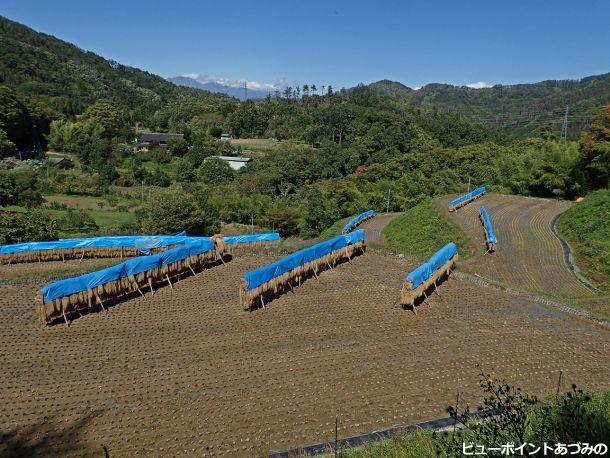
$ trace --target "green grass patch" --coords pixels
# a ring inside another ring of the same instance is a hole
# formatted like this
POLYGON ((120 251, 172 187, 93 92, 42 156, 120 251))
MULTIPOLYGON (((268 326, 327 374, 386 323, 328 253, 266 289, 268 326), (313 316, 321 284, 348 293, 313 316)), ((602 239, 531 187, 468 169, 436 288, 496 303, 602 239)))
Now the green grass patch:
POLYGON ((351 217, 347 217, 336 221, 333 225, 322 231, 319 237, 321 239, 325 239, 333 237, 342 233, 342 228, 351 217))
POLYGON ((558 228, 560 233, 570 244, 574 252, 575 261, 583 274, 599 288, 605 291, 610 291, 610 190, 599 190, 588 195, 583 202, 575 204, 558 219, 558 228))
POLYGON ((413 433, 397 435, 382 441, 367 444, 359 448, 350 449, 338 452, 338 456, 344 458, 371 458, 376 457, 399 458, 415 458, 445 456, 445 454, 440 455, 435 446, 435 442, 430 431, 418 431, 413 433))
POLYGON ((431 204, 431 200, 428 200, 408 210, 392 221, 382 232, 384 239, 392 248, 401 252, 408 257, 423 260, 427 259, 448 242, 453 242, 457 244, 461 260, 467 259, 473 255, 474 251, 466 234, 454 223, 440 214, 431 204))

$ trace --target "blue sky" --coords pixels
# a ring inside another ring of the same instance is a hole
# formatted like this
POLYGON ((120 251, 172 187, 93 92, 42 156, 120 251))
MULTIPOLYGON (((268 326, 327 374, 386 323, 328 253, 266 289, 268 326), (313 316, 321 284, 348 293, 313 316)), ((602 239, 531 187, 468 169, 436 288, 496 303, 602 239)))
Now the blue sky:
POLYGON ((273 84, 277 82, 331 84, 337 89, 388 78, 415 88, 434 81, 461 85, 479 82, 508 84, 554 79, 572 79, 610 71, 610 1, 484 1, 325 1, 210 1, 24 0, 2 0, 0 14, 104 56, 166 77, 184 74, 201 73, 212 79, 220 78, 273 84))

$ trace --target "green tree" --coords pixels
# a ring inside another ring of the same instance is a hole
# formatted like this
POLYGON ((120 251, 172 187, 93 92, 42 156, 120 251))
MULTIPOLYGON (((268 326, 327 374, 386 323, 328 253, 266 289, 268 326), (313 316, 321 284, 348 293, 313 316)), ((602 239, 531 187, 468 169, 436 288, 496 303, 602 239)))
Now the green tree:
POLYGON ((210 158, 205 160, 197 172, 198 176, 204 184, 213 185, 219 185, 233 180, 235 176, 235 171, 231 168, 227 162, 217 158, 210 158))
POLYGON ((91 120, 100 125, 104 130, 104 135, 107 137, 112 137, 117 134, 118 131, 122 124, 122 114, 120 109, 113 103, 108 101, 100 100, 97 101, 86 109, 83 115, 84 119, 91 120))
POLYGON ((37 209, 21 214, 0 214, 0 243, 18 243, 31 241, 52 240, 57 238, 57 230, 55 220, 49 216, 49 214, 41 210, 37 209))
POLYGON ((339 210, 335 201, 323 193, 322 189, 318 186, 312 186, 306 191, 300 211, 301 215, 300 231, 303 236, 310 237, 314 237, 318 235, 325 229, 333 224, 333 222, 339 218, 339 210))
POLYGON ((16 201, 18 191, 15 180, 12 174, 6 170, 0 169, 0 206, 4 206, 14 204, 16 201))
POLYGON ((162 234, 175 233, 186 230, 189 235, 211 235, 220 231, 220 224, 217 211, 208 201, 207 197, 204 193, 190 194, 179 188, 172 188, 154 193, 147 205, 136 213, 137 219, 142 231, 149 233, 162 234))
POLYGON ((174 170, 174 178, 177 183, 189 183, 195 181, 196 177, 196 172, 189 161, 185 159, 179 159, 175 161, 174 170))
POLYGON ((5 156, 11 153, 15 148, 15 144, 10 140, 9 139, 7 134, 1 127, 0 129, 0 156, 5 156))
POLYGON ((607 188, 609 183, 610 169, 610 103, 598 113, 591 121, 587 130, 582 136, 580 142, 580 164, 584 169, 587 179, 587 183, 590 189, 607 188))

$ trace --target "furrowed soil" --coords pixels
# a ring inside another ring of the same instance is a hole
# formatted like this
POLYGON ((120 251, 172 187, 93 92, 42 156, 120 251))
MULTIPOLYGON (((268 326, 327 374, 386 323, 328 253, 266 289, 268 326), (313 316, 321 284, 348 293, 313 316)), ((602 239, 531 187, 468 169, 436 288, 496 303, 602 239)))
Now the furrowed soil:
MULTIPOLYGON (((63 325, 45 327, 35 321, 34 298, 45 281, 14 280, 13 284, 0 286, 0 344, 2 407, 0 414, 0 455, 74 454, 108 456, 254 456, 332 439, 337 415, 340 437, 401 424, 443 417, 459 391, 461 403, 476 406, 481 401, 477 366, 539 395, 556 390, 560 370, 564 390, 572 383, 593 388, 609 388, 610 331, 601 325, 551 309, 523 297, 512 296, 498 288, 478 285, 460 276, 447 281, 414 313, 395 306, 402 278, 413 265, 373 251, 306 281, 302 286, 268 303, 266 308, 250 312, 239 307, 238 293, 242 273, 276 259, 273 250, 240 253, 225 265, 214 267, 150 294, 111 306, 109 316, 92 312, 74 320, 69 328, 63 325)), ((59 267, 62 263, 29 264, 32 278, 59 267)), ((0 278, 6 278, 16 266, 0 266, 0 278)), ((500 211, 489 205, 492 218, 500 211)), ((79 266, 76 260, 64 264, 79 266)))
POLYGON ((552 231, 552 220, 569 208, 572 202, 519 196, 487 194, 481 198, 451 213, 448 210, 449 201, 456 196, 445 196, 434 203, 440 211, 458 224, 480 248, 480 254, 460 265, 463 269, 500 283, 529 292, 572 298, 592 297, 596 294, 581 283, 571 271, 565 260, 561 242, 552 231), (478 218, 480 204, 484 205, 489 213, 498 241, 496 252, 485 255, 485 231, 478 218))

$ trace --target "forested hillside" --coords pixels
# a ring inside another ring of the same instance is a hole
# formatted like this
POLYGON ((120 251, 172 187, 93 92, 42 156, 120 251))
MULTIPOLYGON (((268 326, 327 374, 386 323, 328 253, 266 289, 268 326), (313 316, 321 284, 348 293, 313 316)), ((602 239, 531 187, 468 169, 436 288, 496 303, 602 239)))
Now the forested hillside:
POLYGON ((43 34, 0 16, 0 125, 6 132, 10 140, 23 149, 33 149, 45 143, 45 134, 49 133, 50 120, 74 117, 83 113, 86 107, 101 99, 112 102, 121 108, 126 122, 147 121, 154 112, 172 103, 189 100, 196 102, 227 102, 231 98, 194 89, 179 87, 156 75, 106 59, 49 35, 43 34))
POLYGON ((533 84, 499 85, 489 88, 476 89, 445 84, 429 84, 415 91, 397 82, 382 80, 369 86, 379 93, 410 102, 419 107, 436 108, 443 112, 458 113, 466 117, 473 122, 479 122, 494 128, 511 138, 521 138, 531 135, 547 132, 558 137, 564 118, 566 107, 568 105, 568 136, 575 140, 592 115, 602 107, 610 102, 610 73, 577 80, 555 81, 545 81, 533 84))
POLYGON ((485 185, 497 192, 570 199, 607 186, 610 157, 610 106, 597 112, 579 141, 561 141, 544 130, 519 141, 455 113, 424 109, 395 96, 364 86, 335 92, 329 85, 321 92, 313 85, 285 89, 282 97, 243 101, 195 89, 179 88, 157 76, 107 60, 41 33, 2 18, 0 42, 0 156, 16 156, 24 150, 37 149, 42 160, 46 149, 74 158, 76 167, 64 171, 48 161, 37 166, 13 160, 8 169, 0 164, 0 207, 23 212, 27 217, 0 217, 0 240, 11 241, 104 231, 170 233, 186 230, 212 234, 224 224, 249 224, 280 231, 284 235, 317 236, 337 220, 367 209, 405 211, 433 196, 464 191, 469 182, 474 186, 485 185), (244 154, 246 139, 268 142, 265 150, 256 152, 247 166, 237 172, 217 156, 244 154), (144 150, 136 150, 137 122, 140 128, 180 133, 165 145, 152 144, 144 150), (77 196, 84 205, 100 208, 94 212, 65 208, 77 196), (241 140, 234 143, 218 139, 224 131, 241 140), (114 210, 110 215, 102 210, 107 204, 114 210))

